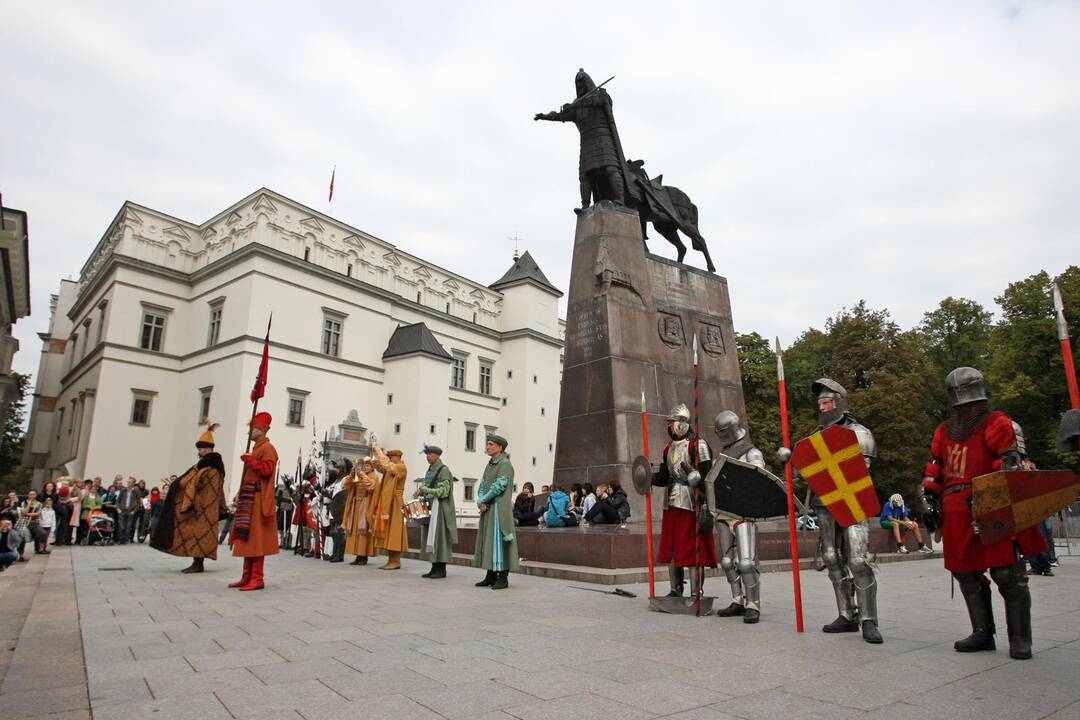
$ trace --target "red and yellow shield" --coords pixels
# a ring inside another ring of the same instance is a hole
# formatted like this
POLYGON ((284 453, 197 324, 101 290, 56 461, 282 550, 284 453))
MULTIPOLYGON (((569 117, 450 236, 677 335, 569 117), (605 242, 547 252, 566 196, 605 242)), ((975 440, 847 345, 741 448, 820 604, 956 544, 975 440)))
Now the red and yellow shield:
POLYGON ((791 461, 836 520, 841 527, 848 527, 881 512, 881 506, 855 433, 846 427, 834 425, 797 443, 792 454, 791 461))
POLYGON ((991 545, 1008 539, 1020 532, 1037 524, 1074 502, 1080 492, 1080 479, 1070 471, 999 471, 973 478, 973 512, 979 525, 979 537, 984 545, 991 545))

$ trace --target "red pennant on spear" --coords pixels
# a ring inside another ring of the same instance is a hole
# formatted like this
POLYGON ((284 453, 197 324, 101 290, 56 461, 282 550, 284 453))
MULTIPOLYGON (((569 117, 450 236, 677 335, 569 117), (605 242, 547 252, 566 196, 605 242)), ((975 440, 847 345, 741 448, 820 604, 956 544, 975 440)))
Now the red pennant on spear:
POLYGON ((1052 283, 1053 300, 1056 314, 1058 336, 1063 356, 1063 361, 1072 409, 1080 409, 1080 395, 1067 324, 1064 312, 1064 307, 1058 284, 1052 283))
MULTIPOLYGON (((269 347, 269 338, 272 321, 272 313, 270 314, 259 367, 253 388, 250 394, 250 398, 253 405, 250 423, 254 422, 258 409, 259 399, 264 396, 268 377, 269 347)), ((250 454, 252 441, 249 435, 247 444, 247 448, 246 452, 250 454)))
MULTIPOLYGON (((793 470, 790 462, 785 462, 789 526, 789 540, 791 549, 793 580, 795 613, 797 632, 802 633, 804 629, 802 606, 800 569, 793 488, 793 470)), ((777 336, 775 346, 782 432, 783 446, 787 448, 791 448, 789 423, 786 392, 786 384, 780 342, 777 336)))

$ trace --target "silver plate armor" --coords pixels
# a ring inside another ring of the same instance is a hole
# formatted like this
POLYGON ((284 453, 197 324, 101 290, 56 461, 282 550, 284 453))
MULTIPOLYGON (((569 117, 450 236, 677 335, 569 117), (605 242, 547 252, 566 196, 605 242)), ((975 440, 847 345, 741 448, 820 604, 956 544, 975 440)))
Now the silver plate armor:
POLYGON ((954 407, 972 402, 988 400, 984 377, 979 370, 969 367, 958 367, 947 375, 945 382, 951 405, 954 407))

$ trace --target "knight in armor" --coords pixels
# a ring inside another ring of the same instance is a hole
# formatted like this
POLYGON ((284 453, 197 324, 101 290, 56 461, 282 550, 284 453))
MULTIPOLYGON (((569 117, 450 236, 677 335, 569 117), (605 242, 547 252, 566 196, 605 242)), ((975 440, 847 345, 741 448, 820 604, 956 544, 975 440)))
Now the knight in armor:
POLYGON ((345 486, 344 479, 352 474, 352 462, 346 458, 336 461, 329 474, 328 482, 330 486, 327 494, 329 498, 329 517, 330 523, 328 533, 332 550, 327 560, 332 563, 339 563, 344 561, 346 537, 346 533, 342 525, 345 504, 348 496, 348 490, 345 486))
POLYGON ((670 597, 682 596, 685 582, 684 568, 691 567, 695 573, 691 595, 701 594, 703 586, 703 568, 717 568, 717 561, 715 544, 711 529, 702 529, 700 512, 704 493, 701 485, 712 464, 712 452, 707 442, 696 435, 691 427, 689 410, 684 403, 673 408, 667 419, 667 428, 670 440, 664 449, 659 471, 653 475, 652 486, 665 488, 661 533, 657 562, 669 564, 670 597))
MULTIPOLYGON (((745 518, 728 519, 721 513, 717 529, 720 546, 720 563, 731 588, 733 601, 729 606, 716 612, 718 617, 742 616, 744 623, 751 624, 758 623, 760 616, 760 576, 757 551, 757 526, 752 520, 745 518)), ((754 446, 736 413, 727 409, 716 416, 713 429, 718 438, 720 454, 763 468, 766 464, 760 450, 754 446)))
POLYGON ((597 87, 591 77, 581 68, 575 78, 576 98, 558 111, 535 114, 534 120, 572 122, 577 126, 580 136, 579 174, 582 210, 601 200, 610 200, 624 205, 627 191, 627 183, 624 171, 624 158, 613 116, 612 101, 606 90, 597 87))
MULTIPOLYGON (((825 633, 838 633, 862 631, 863 640, 878 645, 884 641, 878 629, 876 574, 871 564, 869 521, 864 520, 842 529, 817 495, 813 493, 812 502, 818 519, 823 560, 833 587, 839 614, 836 619, 822 628, 825 633)), ((871 431, 849 413, 846 389, 833 379, 822 378, 812 383, 812 391, 817 398, 819 413, 819 432, 834 425, 840 425, 854 431, 868 469, 877 453, 876 441, 871 431)), ((780 457, 786 461, 790 456, 790 451, 785 450, 780 457)))
POLYGON ((1026 659, 1031 658, 1031 599, 1022 554, 1034 555, 1047 549, 1038 526, 1031 527, 1012 538, 987 546, 978 537, 972 510, 973 478, 999 470, 1023 470, 1022 460, 1013 423, 1006 413, 990 410, 983 375, 973 367, 959 367, 950 372, 945 381, 952 409, 949 418, 936 429, 931 444, 931 459, 924 472, 923 490, 941 503, 942 533, 945 566, 954 576, 964 597, 972 627, 971 635, 953 644, 956 651, 971 652, 995 649, 995 628, 987 570, 1004 600, 1011 658, 1026 659))

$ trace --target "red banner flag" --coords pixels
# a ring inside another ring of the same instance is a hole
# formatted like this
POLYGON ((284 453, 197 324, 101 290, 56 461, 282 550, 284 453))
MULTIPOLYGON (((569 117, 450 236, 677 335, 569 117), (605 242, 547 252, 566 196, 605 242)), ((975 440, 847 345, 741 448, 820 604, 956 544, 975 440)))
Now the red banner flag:
POLYGON ((250 395, 250 399, 254 403, 260 398, 264 396, 268 373, 269 349, 269 340, 270 328, 272 321, 272 314, 267 329, 261 360, 255 383, 250 395))
POLYGON ((336 172, 336 166, 334 166, 330 182, 328 202, 332 202, 336 172))

